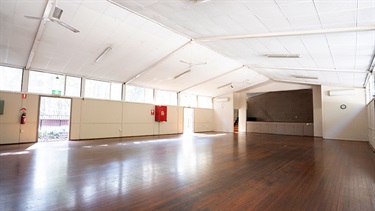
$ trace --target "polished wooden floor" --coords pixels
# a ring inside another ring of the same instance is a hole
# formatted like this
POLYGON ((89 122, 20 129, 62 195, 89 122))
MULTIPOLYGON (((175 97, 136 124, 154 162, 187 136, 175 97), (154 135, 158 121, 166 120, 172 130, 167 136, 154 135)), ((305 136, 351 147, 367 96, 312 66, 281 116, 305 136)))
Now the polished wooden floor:
POLYGON ((0 146, 0 210, 171 210, 364 210, 375 210, 375 155, 366 143, 356 142, 324 140, 318 138, 255 134, 209 133, 207 134, 181 135, 87 141, 44 143, 0 146))

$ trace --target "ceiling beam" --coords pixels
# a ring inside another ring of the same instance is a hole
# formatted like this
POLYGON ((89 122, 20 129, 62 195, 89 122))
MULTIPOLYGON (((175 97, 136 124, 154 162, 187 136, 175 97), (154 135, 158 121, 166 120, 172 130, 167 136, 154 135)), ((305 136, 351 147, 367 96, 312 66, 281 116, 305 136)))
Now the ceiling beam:
POLYGON ((47 22, 46 18, 48 18, 52 8, 56 3, 56 0, 48 0, 42 17, 46 19, 41 20, 40 23, 38 30, 34 39, 34 41, 31 49, 29 54, 27 62, 25 66, 25 69, 28 70, 31 68, 31 65, 37 49, 39 45, 45 26, 45 25, 47 22))
POLYGON ((326 83, 312 82, 296 81, 291 80, 279 79, 273 79, 274 81, 279 82, 284 82, 298 84, 311 85, 332 86, 348 87, 353 88, 362 88, 364 87, 358 86, 347 85, 341 84, 326 83))
POLYGON ((235 68, 229 71, 224 73, 217 76, 204 81, 193 85, 182 90, 178 91, 178 93, 180 93, 188 90, 196 86, 199 86, 200 85, 216 79, 223 76, 236 71, 240 69, 244 68, 244 66, 240 66, 240 67, 235 68))
POLYGON ((318 34, 337 33, 354 32, 367 31, 371 31, 375 30, 375 24, 370 26, 351 27, 341 28, 324 29, 310 30, 296 31, 276 32, 264 33, 252 34, 234 35, 222 36, 202 37, 198 38, 194 38, 193 40, 198 41, 212 41, 227 40, 240 39, 261 38, 273 37, 292 36, 311 35, 318 34))
POLYGON ((266 66, 249 65, 244 65, 251 69, 267 69, 286 70, 300 70, 305 71, 324 72, 336 72, 355 73, 366 73, 369 71, 358 70, 354 70, 338 69, 334 69, 316 68, 311 68, 287 67, 266 66))
POLYGON ((363 87, 366 87, 368 83, 370 78, 373 73, 375 66, 375 53, 372 59, 372 61, 370 65, 366 76, 365 81, 363 85, 363 87))
POLYGON ((141 76, 142 75, 151 69, 168 59, 171 56, 186 46, 192 42, 192 40, 189 40, 189 41, 185 43, 162 58, 150 66, 145 69, 134 76, 129 80, 126 82, 125 83, 125 84, 129 84, 130 83, 141 76))

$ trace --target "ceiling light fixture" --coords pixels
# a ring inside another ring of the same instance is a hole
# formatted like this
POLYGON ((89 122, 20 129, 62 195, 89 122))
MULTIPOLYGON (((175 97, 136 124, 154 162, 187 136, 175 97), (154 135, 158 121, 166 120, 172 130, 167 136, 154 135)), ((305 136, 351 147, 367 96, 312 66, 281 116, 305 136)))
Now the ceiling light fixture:
POLYGON ((308 76, 294 75, 293 76, 294 78, 303 79, 315 79, 313 80, 320 79, 318 77, 308 76))
POLYGON ((190 0, 194 3, 202 3, 207 2, 212 0, 190 0))
POLYGON ((180 78, 181 77, 191 72, 191 70, 188 70, 184 72, 179 74, 180 75, 175 76, 174 79, 180 78))
POLYGON ((233 89, 232 83, 227 83, 229 84, 225 84, 221 86, 217 87, 217 89, 219 89, 223 88, 227 86, 231 86, 233 89))
POLYGON ((267 54, 264 56, 267 56, 269 58, 300 58, 300 54, 267 54))
POLYGON ((104 58, 112 49, 111 47, 107 47, 97 58, 95 61, 97 63, 101 62, 104 58))

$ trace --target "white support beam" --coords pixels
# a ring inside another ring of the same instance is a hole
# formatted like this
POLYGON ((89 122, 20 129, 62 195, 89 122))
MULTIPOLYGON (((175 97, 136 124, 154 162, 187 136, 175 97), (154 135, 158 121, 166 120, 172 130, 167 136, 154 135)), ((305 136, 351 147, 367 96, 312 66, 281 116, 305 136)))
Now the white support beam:
POLYGON ((260 38, 273 37, 292 36, 311 35, 318 34, 337 33, 354 32, 367 31, 371 31, 375 30, 375 25, 370 25, 372 26, 351 27, 341 28, 325 29, 311 30, 295 31, 277 32, 250 34, 237 35, 221 36, 205 37, 195 38, 192 40, 199 41, 213 41, 224 40, 241 39, 260 38))
POLYGON ((125 83, 125 84, 129 84, 130 83, 136 79, 142 76, 142 74, 146 73, 148 71, 158 65, 166 60, 171 56, 186 46, 192 42, 192 40, 190 40, 184 44, 176 49, 159 60, 153 64, 137 74, 125 83))
POLYGON ((312 71, 317 72, 315 71, 324 72, 338 72, 355 73, 366 73, 369 71, 357 70, 338 69, 333 69, 315 68, 311 68, 287 67, 266 66, 249 65, 244 65, 251 69, 266 69, 285 70, 299 70, 308 71, 312 71))
MULTIPOLYGON (((30 52, 28 58, 27 62, 25 66, 25 69, 28 70, 31 68, 31 65, 37 49, 39 45, 45 26, 48 20, 44 19, 40 21, 40 24, 37 32, 30 52)), ((48 18, 52 8, 53 8, 56 3, 56 0, 48 0, 43 14, 43 18, 48 18)))
POLYGON ((229 71, 217 76, 204 81, 193 85, 182 90, 178 91, 178 93, 186 91, 194 87, 208 82, 216 79, 223 76, 236 71, 242 68, 244 68, 244 66, 240 66, 240 67, 235 68, 229 71))

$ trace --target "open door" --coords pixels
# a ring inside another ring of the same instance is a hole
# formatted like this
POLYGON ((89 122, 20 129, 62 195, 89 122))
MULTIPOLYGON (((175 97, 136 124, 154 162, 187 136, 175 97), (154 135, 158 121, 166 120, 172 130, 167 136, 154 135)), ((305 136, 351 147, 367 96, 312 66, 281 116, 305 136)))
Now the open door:
POLYGON ((194 133, 194 109, 190 108, 184 108, 184 133, 194 133))
POLYGON ((38 136, 38 142, 63 141, 67 141, 69 138, 70 119, 71 107, 71 99, 66 98, 54 97, 43 97, 43 95, 40 99, 39 115, 38 136))

